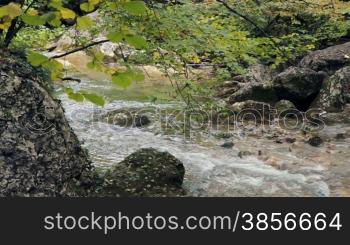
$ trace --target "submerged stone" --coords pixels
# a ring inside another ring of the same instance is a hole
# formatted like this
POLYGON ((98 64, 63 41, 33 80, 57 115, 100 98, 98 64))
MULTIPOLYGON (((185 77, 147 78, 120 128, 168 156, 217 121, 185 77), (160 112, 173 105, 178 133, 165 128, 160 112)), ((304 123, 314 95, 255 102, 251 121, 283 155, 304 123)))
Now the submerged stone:
POLYGON ((151 121, 145 111, 142 110, 142 108, 139 112, 138 109, 116 109, 118 110, 113 110, 99 116, 98 119, 100 121, 115 125, 117 125, 123 127, 144 127, 150 124, 152 122, 151 121))

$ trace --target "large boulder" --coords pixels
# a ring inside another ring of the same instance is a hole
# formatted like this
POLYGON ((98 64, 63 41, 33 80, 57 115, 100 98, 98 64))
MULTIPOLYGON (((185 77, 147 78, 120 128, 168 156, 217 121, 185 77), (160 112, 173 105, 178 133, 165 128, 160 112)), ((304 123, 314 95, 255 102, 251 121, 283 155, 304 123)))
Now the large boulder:
POLYGON ((99 196, 119 196, 123 197, 144 196, 181 196, 185 194, 184 190, 181 188, 184 179, 185 169, 182 163, 168 152, 162 152, 149 147, 138 151, 130 155, 111 169, 107 171, 103 177, 104 181, 98 193, 99 196))
POLYGON ((323 81, 327 76, 327 74, 323 72, 319 72, 306 68, 290 67, 285 71, 276 76, 273 82, 273 86, 280 100, 281 99, 288 100, 292 102, 298 109, 302 110, 306 110, 317 96, 322 86, 323 81))
POLYGON ((247 121, 264 122, 268 122, 273 120, 275 116, 275 112, 271 106, 267 103, 254 101, 252 100, 246 100, 248 101, 238 102, 234 103, 233 105, 229 106, 229 108, 236 116, 236 121, 240 122, 247 121))
POLYGON ((281 100, 275 104, 274 107, 275 108, 278 115, 283 116, 284 116, 290 113, 294 113, 297 110, 294 104, 291 102, 287 100, 281 100))
POLYGON ((247 69, 247 73, 244 75, 240 75, 232 78, 235 80, 241 82, 249 82, 266 83, 270 83, 273 79, 276 74, 276 71, 275 71, 269 67, 261 64, 256 64, 251 66, 247 69))
POLYGON ((350 66, 343 68, 339 70, 332 76, 325 80, 319 95, 314 103, 315 107, 318 107, 330 112, 340 111, 343 110, 346 103, 350 103, 350 66))
POLYGON ((35 70, 23 61, 2 50, 0 54, 0 196, 82 196, 89 195, 89 189, 93 186, 91 166, 87 153, 81 146, 76 136, 69 125, 65 117, 64 112, 59 102, 51 97, 35 70))
POLYGON ((349 64, 350 64, 350 42, 347 43, 330 47, 322 50, 315 51, 304 57, 299 64, 300 67, 307 68, 317 71, 325 71, 332 74, 339 69, 349 64))
POLYGON ((245 75, 241 75, 233 77, 233 81, 226 81, 223 85, 219 87, 218 97, 223 98, 228 98, 230 104, 231 104, 248 100, 251 100, 269 103, 275 103, 278 99, 274 90, 272 86, 272 82, 275 75, 275 71, 268 67, 260 64, 250 66, 245 75))
POLYGON ((278 98, 276 93, 272 85, 268 83, 263 83, 252 82, 248 83, 242 83, 239 89, 235 92, 229 97, 229 103, 231 104, 248 100, 252 100, 262 102, 270 103, 274 103, 278 101, 278 98))

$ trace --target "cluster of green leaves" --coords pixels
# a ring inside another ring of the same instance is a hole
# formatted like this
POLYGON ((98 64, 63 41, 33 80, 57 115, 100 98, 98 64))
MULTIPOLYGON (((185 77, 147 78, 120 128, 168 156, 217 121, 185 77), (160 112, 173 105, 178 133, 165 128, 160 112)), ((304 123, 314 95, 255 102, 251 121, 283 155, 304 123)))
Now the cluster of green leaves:
MULTIPOLYGON (((13 24, 21 26, 21 32, 17 33, 16 41, 21 43, 20 39, 31 39, 32 30, 36 35, 35 42, 29 41, 26 46, 30 48, 27 57, 30 64, 36 67, 41 67, 45 68, 51 72, 51 79, 55 80, 59 80, 63 78, 63 65, 59 62, 33 50, 37 44, 42 45, 44 40, 37 38, 40 33, 45 33, 46 27, 53 29, 61 28, 64 21, 74 22, 76 30, 88 30, 96 28, 96 23, 90 16, 80 16, 75 10, 68 8, 65 0, 50 0, 46 2, 38 1, 25 1, 21 4, 12 1, 8 4, 0 7, 0 35, 4 36, 10 28, 13 24)), ((97 6, 108 10, 113 13, 121 13, 125 16, 143 16, 147 14, 148 9, 143 1, 138 1, 122 0, 116 1, 108 0, 104 1, 100 0, 85 0, 80 5, 80 11, 88 13, 94 11, 97 6)), ((111 80, 116 84, 124 88, 130 85, 132 81, 139 81, 144 79, 143 73, 138 70, 128 66, 127 70, 120 70, 116 71, 110 68, 103 63, 103 54, 100 52, 93 52, 93 59, 88 65, 89 68, 99 70, 111 75, 111 80)), ((142 49, 147 48, 147 43, 146 39, 136 33, 124 28, 124 29, 112 29, 107 36, 110 41, 118 43, 123 42, 127 43, 137 49, 142 49)), ((64 90, 70 98, 79 102, 85 100, 103 106, 105 102, 104 98, 96 94, 90 93, 83 91, 74 91, 70 88, 63 85, 64 90)), ((43 39, 48 39, 52 37, 46 37, 43 39)))
POLYGON ((11 44, 11 48, 16 49, 20 49, 24 50, 27 49, 31 49, 42 50, 46 48, 56 40, 64 33, 65 29, 63 28, 59 28, 51 29, 44 26, 40 27, 36 27, 36 28, 29 27, 23 28, 20 33, 18 33, 14 39, 11 44))
MULTIPOLYGON (((221 80, 227 79, 234 75, 242 74, 249 65, 256 63, 261 63, 275 67, 287 61, 296 59, 310 50, 317 48, 342 36, 348 31, 350 24, 344 17, 344 10, 349 9, 350 4, 336 0, 332 1, 333 5, 329 5, 329 0, 295 0, 291 1, 275 0, 258 1, 252 0, 230 0, 226 1, 230 6, 246 18, 237 15, 218 2, 207 2, 196 4, 189 0, 185 0, 180 4, 153 4, 149 1, 150 8, 141 0, 85 0, 80 2, 79 11, 72 9, 66 3, 71 0, 50 0, 44 3, 40 1, 26 1, 21 5, 15 2, 0 7, 0 27, 4 36, 14 20, 18 20, 27 28, 22 28, 22 34, 27 33, 45 30, 46 27, 53 28, 59 28, 67 21, 75 23, 74 29, 90 31, 92 36, 101 33, 107 33, 106 38, 112 42, 133 48, 138 52, 119 63, 127 69, 115 70, 104 64, 104 58, 102 52, 92 50, 92 61, 88 64, 89 68, 104 72, 111 76, 111 81, 117 85, 126 88, 134 81, 140 81, 144 79, 143 73, 132 66, 132 63, 158 65, 166 71, 171 69, 178 78, 183 78, 189 66, 209 65, 215 67, 216 79, 221 80), (98 21, 80 13, 93 11, 98 7, 99 11, 98 21)), ((28 54, 28 60, 32 65, 45 67, 50 70, 53 79, 61 79, 63 68, 60 63, 31 50, 28 54)), ((104 104, 103 97, 93 96, 83 91, 74 91, 65 89, 69 97, 78 101, 87 100, 100 105, 104 104)), ((204 90, 194 86, 186 86, 197 93, 204 90)), ((184 85, 195 82, 185 79, 184 85)), ((82 44, 87 44, 90 40, 84 40, 82 44)), ((33 48, 35 44, 28 44, 33 48)))

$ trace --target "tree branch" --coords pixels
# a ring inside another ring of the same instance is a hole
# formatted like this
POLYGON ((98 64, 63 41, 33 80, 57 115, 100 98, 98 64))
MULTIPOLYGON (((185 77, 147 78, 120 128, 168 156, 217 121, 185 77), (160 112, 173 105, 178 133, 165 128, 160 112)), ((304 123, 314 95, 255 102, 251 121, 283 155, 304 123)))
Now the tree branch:
POLYGON ((81 79, 70 77, 65 77, 60 80, 65 81, 74 81, 78 83, 82 82, 81 81, 81 79))
POLYGON ((231 12, 240 17, 248 22, 256 28, 264 35, 271 40, 271 41, 274 45, 280 52, 282 56, 285 56, 284 52, 281 50, 279 46, 273 38, 262 28, 252 20, 248 17, 240 13, 232 7, 230 5, 229 6, 225 0, 217 0, 217 2, 219 2, 227 9, 231 12))
POLYGON ((57 55, 50 57, 50 59, 54 59, 61 58, 74 53, 84 50, 97 45, 111 41, 109 40, 102 40, 100 41, 93 42, 89 44, 82 47, 77 48, 67 52, 66 53, 57 55))

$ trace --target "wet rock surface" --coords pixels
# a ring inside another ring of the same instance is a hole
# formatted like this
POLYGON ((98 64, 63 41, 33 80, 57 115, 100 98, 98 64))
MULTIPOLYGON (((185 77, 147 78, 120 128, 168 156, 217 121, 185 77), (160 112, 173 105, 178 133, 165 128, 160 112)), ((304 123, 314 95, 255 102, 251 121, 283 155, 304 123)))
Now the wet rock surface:
POLYGON ((237 121, 253 120, 258 122, 267 121, 271 120, 273 111, 272 107, 268 104, 267 103, 259 102, 251 100, 247 100, 247 101, 235 103, 231 106, 229 107, 231 111, 237 114, 237 121))
POLYGON ((182 196, 186 194, 182 188, 185 171, 183 164, 173 156, 167 152, 161 152, 155 149, 150 148, 146 148, 137 151, 129 156, 106 172, 103 176, 103 183, 101 189, 97 191, 99 196, 178 196, 182 196))
POLYGON ((333 46, 325 49, 312 52, 301 60, 299 64, 299 67, 307 68, 311 69, 315 71, 325 71, 329 74, 332 74, 339 69, 345 66, 350 65, 350 59, 348 58, 350 54, 350 42, 340 45, 333 46))
POLYGON ((108 112, 98 116, 96 120, 104 122, 111 124, 116 125, 123 127, 144 127, 150 124, 152 122, 146 112, 141 109, 130 109, 124 108, 126 109, 119 109, 111 111, 108 112))
POLYGON ((223 84, 219 89, 217 95, 221 98, 226 99, 229 105, 250 100, 267 103, 273 106, 281 100, 287 100, 293 103, 298 110, 305 111, 310 108, 319 108, 328 112, 343 111, 345 104, 350 103, 350 42, 347 43, 312 52, 301 60, 297 66, 290 67, 279 73, 261 65, 256 65, 249 68, 247 74, 233 77, 233 81, 229 81, 223 84))
MULTIPOLYGON (((0 52, 0 196, 48 196, 53 197, 76 196, 181 196, 185 194, 181 186, 183 181, 185 170, 181 162, 167 152, 160 152, 153 149, 143 149, 127 157, 104 175, 93 166, 87 151, 83 148, 68 122, 63 109, 59 100, 55 100, 47 91, 46 84, 33 67, 29 66, 26 61, 6 53, 0 52)), ((131 112, 126 109, 109 112, 106 117, 118 118, 118 122, 126 125, 139 127, 151 122, 145 115, 125 117, 125 112, 131 112), (118 117, 120 113, 123 117, 118 117)), ((136 109, 130 111, 136 113, 136 109)))
POLYGON ((88 195, 93 184, 91 172, 91 163, 87 153, 81 146, 76 136, 66 120, 63 109, 58 101, 54 100, 43 86, 43 82, 32 68, 23 61, 3 51, 0 51, 0 169, 0 196, 83 196, 88 195))
POLYGON ((277 114, 283 117, 284 116, 288 115, 288 113, 292 113, 296 111, 297 110, 294 104, 291 102, 287 100, 280 100, 280 101, 276 103, 274 107, 276 110, 277 114))
POLYGON ((281 73, 275 78, 273 82, 274 88, 278 95, 279 99, 284 99, 289 100, 295 104, 295 106, 301 110, 306 110, 316 97, 320 90, 322 85, 322 83, 326 76, 325 72, 316 72, 312 70, 307 68, 302 68, 292 67, 281 73))
POLYGON ((314 103, 314 106, 330 112, 335 111, 339 111, 343 110, 346 104, 350 102, 350 66, 343 68, 339 70, 333 75, 324 81, 322 88, 318 97, 314 103))
POLYGON ((316 147, 320 146, 324 142, 322 138, 318 136, 314 136, 312 137, 306 142, 312 146, 316 147))

